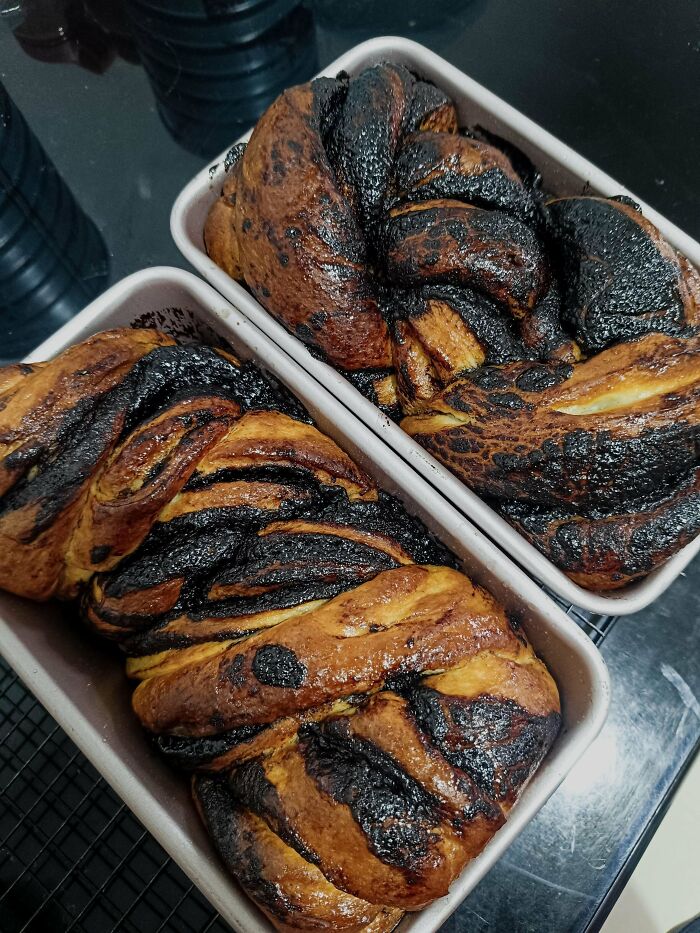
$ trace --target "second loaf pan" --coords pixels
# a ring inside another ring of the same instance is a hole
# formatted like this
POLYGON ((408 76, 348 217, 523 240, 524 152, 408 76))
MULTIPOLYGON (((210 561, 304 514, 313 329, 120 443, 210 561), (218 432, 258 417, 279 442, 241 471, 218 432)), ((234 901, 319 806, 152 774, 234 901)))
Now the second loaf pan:
MULTIPOLYGON (((174 205, 171 218, 172 235, 187 260, 239 309, 357 415, 457 507, 530 572, 567 601, 597 613, 616 615, 636 612, 657 598, 700 550, 700 536, 647 577, 611 594, 596 593, 578 586, 462 482, 384 415, 332 367, 311 355, 304 345, 262 307, 243 286, 233 280, 205 254, 202 229, 208 210, 220 192, 224 175, 223 154, 216 165, 202 170, 185 188, 174 205)), ((333 76, 343 70, 353 75, 382 60, 405 64, 446 91, 456 103, 461 124, 479 124, 515 143, 527 154, 542 173, 546 188, 556 194, 629 195, 641 205, 644 215, 656 225, 666 239, 695 265, 700 266, 700 245, 611 178, 512 107, 425 47, 404 38, 382 37, 359 44, 327 67, 322 74, 333 76)))
MULTIPOLYGON (((284 383, 303 402, 318 425, 366 469, 382 487, 396 496, 456 553, 468 575, 491 590, 508 611, 517 614, 535 648, 557 680, 562 702, 563 728, 552 749, 513 808, 507 822, 454 883, 448 896, 401 921, 400 933, 433 933, 460 903, 546 801, 602 727, 607 710, 610 686, 605 665, 592 643, 529 578, 345 408, 209 286, 180 269, 156 268, 134 274, 105 293, 33 353, 30 360, 45 360, 100 330, 133 325, 158 327, 185 341, 228 342, 240 359, 250 359, 284 383)), ((273 928, 224 870, 196 814, 185 776, 174 773, 150 748, 129 705, 130 690, 118 658, 87 636, 65 608, 56 603, 37 604, 0 592, 0 652, 130 808, 233 927, 243 933, 265 933, 273 928)))

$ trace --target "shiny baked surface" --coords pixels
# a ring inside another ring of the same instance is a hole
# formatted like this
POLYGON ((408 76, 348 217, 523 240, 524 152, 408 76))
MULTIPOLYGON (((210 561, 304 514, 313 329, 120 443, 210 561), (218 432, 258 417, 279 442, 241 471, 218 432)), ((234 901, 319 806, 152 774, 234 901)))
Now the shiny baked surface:
POLYGON ((536 169, 515 147, 477 127, 459 130, 456 111, 444 93, 398 64, 371 67, 354 78, 322 79, 285 91, 259 120, 248 145, 232 154, 222 194, 207 217, 203 236, 208 254, 312 349, 338 369, 436 457, 485 498, 577 583, 596 590, 616 589, 650 572, 700 532, 697 455, 676 457, 678 429, 697 450, 700 300, 699 276, 627 199, 580 197, 550 199, 542 190, 536 169), (602 365, 610 372, 629 368, 624 394, 558 418, 535 389, 556 383, 577 393, 589 377, 596 393, 602 365), (471 415, 450 405, 467 381, 508 387, 515 364, 522 364, 517 377, 532 384, 527 400, 512 392, 494 392, 487 416, 500 426, 484 436, 484 406, 471 415), (543 470, 557 472, 564 487, 571 471, 583 471, 594 494, 577 498, 534 483, 543 470), (607 496, 607 483, 626 484, 633 458, 640 473, 618 499, 607 496), (681 352, 694 364, 694 377, 668 378, 681 352), (504 456, 520 462, 502 482, 504 456), (656 470, 661 450, 666 450, 667 465, 656 470))
POLYGON ((132 706, 157 749, 173 764, 192 772, 195 802, 224 861, 278 929, 391 931, 402 915, 446 893, 451 882, 492 836, 556 737, 561 722, 557 687, 523 634, 492 596, 455 569, 453 556, 309 420, 299 403, 274 381, 220 349, 180 345, 154 330, 117 330, 96 335, 49 362, 0 369, 0 586, 33 599, 76 599, 83 620, 127 654, 127 673, 138 681, 132 706))

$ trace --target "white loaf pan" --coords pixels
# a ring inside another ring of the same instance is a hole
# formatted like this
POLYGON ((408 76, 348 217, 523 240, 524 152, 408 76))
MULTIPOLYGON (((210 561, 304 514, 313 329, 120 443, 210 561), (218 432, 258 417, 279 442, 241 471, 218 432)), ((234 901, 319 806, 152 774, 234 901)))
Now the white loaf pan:
MULTIPOLYGON (((332 367, 313 357, 301 342, 281 325, 242 287, 211 261, 204 250, 202 231, 207 212, 220 192, 224 176, 223 153, 216 165, 202 170, 183 190, 176 201, 171 216, 171 231, 178 247, 191 264, 249 318, 367 424, 528 571, 569 602, 597 613, 618 615, 636 612, 657 598, 700 550, 700 536, 649 576, 612 594, 594 593, 575 584, 489 506, 383 414, 332 367)), ((655 224, 667 240, 693 263, 700 267, 700 244, 693 240, 633 194, 518 111, 425 47, 404 38, 382 37, 359 44, 328 66, 322 74, 334 75, 343 69, 352 75, 373 64, 387 60, 404 64, 443 88, 457 105, 461 124, 479 124, 515 143, 530 157, 543 176, 545 189, 557 194, 628 194, 641 205, 645 216, 655 224)))
MULTIPOLYGON (((28 360, 45 360, 99 330, 132 324, 157 326, 183 340, 227 341, 240 358, 253 360, 288 386, 306 406, 318 424, 374 476, 379 485, 393 493, 461 558, 466 573, 489 588, 502 603, 520 619, 530 639, 557 680, 562 698, 564 726, 555 746, 518 801, 504 827, 455 882, 449 896, 403 921, 400 930, 429 933, 439 927, 539 810, 601 728, 610 702, 607 668, 592 643, 532 581, 367 428, 209 286, 185 271, 163 267, 138 272, 115 285, 33 352, 28 360)), ((268 922, 224 870, 196 814, 186 777, 171 770, 150 748, 131 709, 122 659, 82 631, 74 612, 56 603, 38 604, 0 592, 0 652, 141 821, 236 930, 252 933, 272 930, 268 922)))

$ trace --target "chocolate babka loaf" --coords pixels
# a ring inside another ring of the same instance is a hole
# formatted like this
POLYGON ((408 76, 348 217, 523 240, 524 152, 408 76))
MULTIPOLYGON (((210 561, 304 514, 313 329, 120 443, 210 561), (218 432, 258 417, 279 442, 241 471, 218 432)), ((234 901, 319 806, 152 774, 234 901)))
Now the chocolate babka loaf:
POLYGON ((650 572, 700 532, 698 400, 700 389, 700 276, 627 198, 546 197, 535 167, 513 145, 478 127, 459 130, 456 108, 439 89, 402 66, 386 62, 352 77, 325 78, 285 91, 260 119, 247 146, 232 151, 222 192, 206 219, 204 238, 208 254, 304 342, 395 419, 431 453, 505 516, 539 549, 582 586, 602 590, 617 588, 650 572), (576 405, 560 408, 560 400, 576 396, 576 405))
POLYGON ((196 805, 224 862, 278 929, 390 931, 404 915, 447 893, 451 882, 492 836, 558 734, 561 719, 557 687, 518 626, 492 596, 457 570, 453 556, 310 421, 301 405, 281 386, 223 350, 177 343, 154 330, 118 330, 95 335, 49 362, 0 369, 0 586, 25 597, 73 599, 83 621, 123 650, 128 674, 138 681, 132 704, 151 741, 172 765, 191 772, 196 805))

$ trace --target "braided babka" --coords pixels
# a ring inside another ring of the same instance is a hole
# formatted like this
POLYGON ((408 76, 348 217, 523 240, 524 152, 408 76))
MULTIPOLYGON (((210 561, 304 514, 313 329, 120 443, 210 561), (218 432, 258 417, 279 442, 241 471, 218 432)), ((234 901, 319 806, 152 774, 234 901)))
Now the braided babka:
POLYGON ((222 194, 209 211, 203 238, 210 257, 239 281, 316 354, 333 365, 430 452, 498 510, 538 548, 580 585, 599 590, 615 589, 650 572, 700 532, 698 400, 700 389, 700 275, 662 239, 629 198, 546 197, 537 171, 519 149, 479 127, 459 130, 457 110, 445 94, 401 65, 383 63, 352 77, 323 78, 284 92, 259 120, 248 144, 231 150, 222 194))
POLYGON ((281 385, 221 349, 176 343, 164 333, 145 329, 102 332, 49 361, 0 369, 0 586, 25 597, 74 599, 84 622, 124 651, 128 675, 138 681, 132 706, 155 746, 171 764, 192 772, 195 802, 223 861, 278 929, 390 931, 403 915, 447 893, 451 882, 492 836, 558 734, 561 713, 556 685, 519 628, 492 596, 457 570, 453 556, 310 421, 303 407, 281 385))

